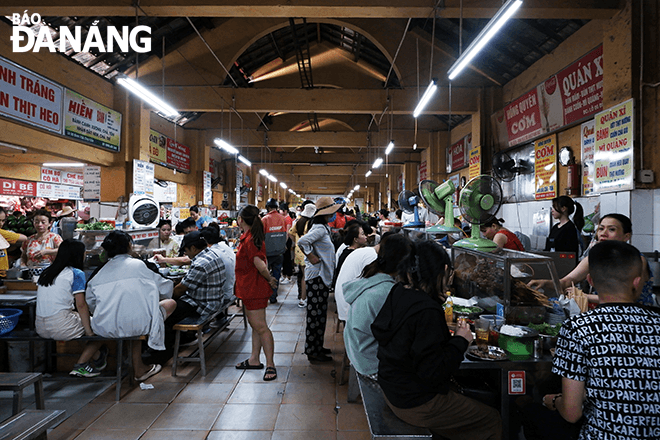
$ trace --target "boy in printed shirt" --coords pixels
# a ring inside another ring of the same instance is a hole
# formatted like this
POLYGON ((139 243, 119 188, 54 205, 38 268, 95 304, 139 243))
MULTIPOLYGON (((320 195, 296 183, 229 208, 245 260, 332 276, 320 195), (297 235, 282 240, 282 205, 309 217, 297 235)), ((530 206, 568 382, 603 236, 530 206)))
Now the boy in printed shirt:
POLYGON ((552 371, 562 377, 562 393, 543 396, 543 404, 552 410, 556 410, 570 423, 585 417, 579 439, 630 440, 660 438, 660 313, 635 303, 641 292, 642 263, 637 249, 625 242, 603 241, 593 247, 588 257, 590 272, 587 278, 598 292, 600 304, 596 309, 575 316, 564 322, 558 341, 552 371))

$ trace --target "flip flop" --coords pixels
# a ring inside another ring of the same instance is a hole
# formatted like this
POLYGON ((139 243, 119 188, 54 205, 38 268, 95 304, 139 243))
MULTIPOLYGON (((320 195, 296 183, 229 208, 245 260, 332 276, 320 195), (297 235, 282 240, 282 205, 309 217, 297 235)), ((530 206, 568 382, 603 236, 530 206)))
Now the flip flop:
POLYGON ((261 362, 257 365, 253 365, 249 364, 249 359, 246 359, 246 360, 242 362, 235 366, 236 369, 253 370, 263 369, 265 367, 264 366, 261 362))
POLYGON ((271 381, 277 379, 277 372, 275 367, 267 367, 264 373, 263 380, 266 381, 271 381), (273 376, 268 378, 269 374, 271 376, 273 376))

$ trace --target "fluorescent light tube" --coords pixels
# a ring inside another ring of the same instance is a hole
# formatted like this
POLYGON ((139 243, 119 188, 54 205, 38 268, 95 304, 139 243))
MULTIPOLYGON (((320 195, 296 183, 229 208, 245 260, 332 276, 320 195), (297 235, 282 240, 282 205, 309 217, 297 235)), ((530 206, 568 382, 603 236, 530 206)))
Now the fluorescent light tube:
POLYGON ((393 149, 394 147, 394 143, 392 139, 388 145, 385 151, 385 155, 389 155, 393 149))
POLYGON ((136 81, 125 76, 122 76, 117 79, 117 83, 130 91, 148 103, 158 111, 167 116, 181 116, 174 108, 167 104, 141 85, 136 81))
POLYGON ((252 164, 248 159, 243 156, 239 154, 238 156, 238 160, 239 160, 251 168, 252 164))
POLYGON ((283 182, 280 182, 280 186, 284 189, 287 189, 287 185, 283 182))
POLYGON ((461 55, 451 67, 448 72, 448 77, 451 81, 457 76, 484 47, 518 9, 523 4, 522 0, 508 0, 498 11, 492 19, 488 22, 486 26, 473 41, 467 49, 461 55))
POLYGON ((365 177, 369 177, 372 173, 372 172, 370 169, 365 175, 365 177))
POLYGON ((374 169, 378 168, 382 165, 383 161, 383 159, 379 157, 374 162, 372 166, 374 169))
POLYGON ((358 191, 360 189, 360 185, 356 185, 354 188, 355 191, 358 191))
POLYGON ((427 88, 415 109, 413 113, 413 117, 416 118, 419 116, 437 89, 437 80, 433 79, 427 88))
POLYGON ((278 180, 275 176, 271 175, 268 175, 267 177, 270 181, 275 182, 279 181, 278 180))
POLYGON ((215 140, 214 138, 214 143, 221 148, 231 154, 238 154, 239 152, 237 149, 222 139, 216 138, 215 140))
POLYGON ((262 175, 267 177, 269 174, 265 169, 261 169, 260 168, 259 173, 262 175))
POLYGON ((71 162, 73 163, 43 163, 42 166, 47 167, 53 168, 72 167, 83 167, 86 165, 83 163, 77 163, 71 162))

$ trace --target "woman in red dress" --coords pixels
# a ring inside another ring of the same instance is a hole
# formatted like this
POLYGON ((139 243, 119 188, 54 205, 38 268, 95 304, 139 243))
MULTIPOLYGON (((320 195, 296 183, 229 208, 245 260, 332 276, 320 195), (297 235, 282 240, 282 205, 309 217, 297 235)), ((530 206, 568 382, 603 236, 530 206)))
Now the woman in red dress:
POLYGON ((265 310, 273 289, 277 284, 277 280, 272 277, 268 269, 264 239, 265 235, 259 214, 259 210, 256 206, 248 205, 239 212, 237 222, 242 231, 237 251, 235 272, 236 278, 235 286, 236 296, 243 301, 248 322, 252 330, 252 349, 250 357, 236 366, 237 369, 261 369, 265 367, 260 361, 260 354, 262 347, 266 358, 266 368, 263 379, 269 381, 276 379, 277 375, 273 360, 274 346, 273 336, 267 324, 265 310))

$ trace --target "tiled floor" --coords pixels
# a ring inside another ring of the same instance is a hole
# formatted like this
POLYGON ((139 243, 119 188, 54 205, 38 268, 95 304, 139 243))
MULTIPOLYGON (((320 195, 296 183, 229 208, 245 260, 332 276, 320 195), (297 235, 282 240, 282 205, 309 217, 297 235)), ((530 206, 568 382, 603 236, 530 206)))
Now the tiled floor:
MULTIPOLYGON (((279 378, 271 383, 262 381, 263 370, 236 370, 234 365, 249 356, 251 331, 243 328, 242 318, 237 318, 207 349, 207 376, 202 377, 198 366, 183 366, 176 377, 171 376, 170 365, 164 366, 163 371, 149 380, 155 389, 128 388, 126 380, 121 401, 114 402, 114 387, 110 388, 77 411, 48 435, 49 440, 76 439, 125 439, 294 440, 298 439, 339 440, 370 439, 362 403, 346 403, 347 385, 337 385, 344 348, 341 334, 335 333, 336 316, 331 298, 325 346, 332 350, 334 362, 329 365, 310 364, 304 354, 305 310, 297 306, 297 289, 295 283, 280 286, 278 303, 267 308, 267 315, 275 342, 275 361, 279 378)), ((46 408, 58 408, 58 402, 46 394, 46 408)))

